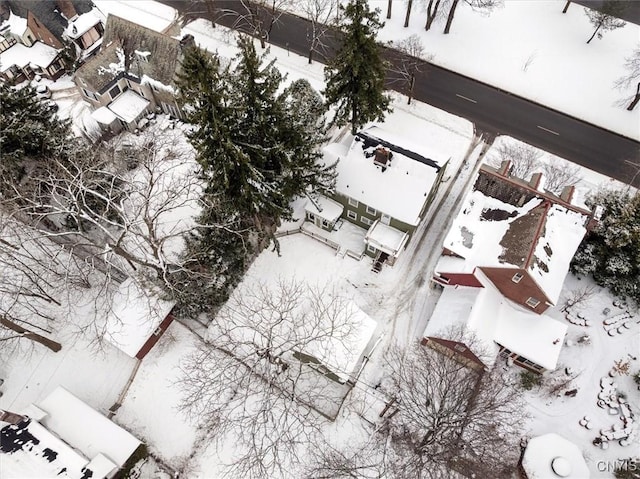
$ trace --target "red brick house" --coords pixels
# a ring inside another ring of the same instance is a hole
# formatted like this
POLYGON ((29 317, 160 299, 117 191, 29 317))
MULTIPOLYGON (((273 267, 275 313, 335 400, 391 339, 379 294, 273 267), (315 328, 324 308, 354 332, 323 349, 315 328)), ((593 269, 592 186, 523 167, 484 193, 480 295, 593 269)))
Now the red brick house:
POLYGON ((592 214, 589 210, 571 203, 573 187, 566 188, 560 196, 538 190, 541 175, 537 174, 528 183, 508 175, 508 163, 497 169, 485 165, 481 167, 477 180, 460 213, 454 222, 443 244, 443 256, 437 266, 434 280, 442 284, 481 287, 477 272, 482 272, 506 298, 538 314, 542 313, 557 302, 571 260, 584 236, 592 214))

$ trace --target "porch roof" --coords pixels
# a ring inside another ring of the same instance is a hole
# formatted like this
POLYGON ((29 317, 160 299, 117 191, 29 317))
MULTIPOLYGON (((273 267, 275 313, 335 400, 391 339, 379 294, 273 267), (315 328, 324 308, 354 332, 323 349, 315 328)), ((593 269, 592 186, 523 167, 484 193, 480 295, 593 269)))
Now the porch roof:
POLYGON ((97 109, 91 113, 92 118, 98 122, 105 125, 109 125, 115 121, 118 117, 108 108, 103 106, 97 109))
POLYGON ((142 114, 150 102, 136 93, 132 90, 126 90, 108 105, 108 108, 119 118, 128 123, 132 122, 141 114, 142 114))
POLYGON ((386 253, 392 256, 397 257, 408 239, 408 234, 388 225, 382 223, 377 219, 369 229, 365 237, 365 242, 386 253))
POLYGON ((321 195, 316 199, 308 200, 305 205, 305 211, 312 213, 317 216, 332 223, 334 223, 341 216, 344 209, 343 205, 327 197, 321 195))

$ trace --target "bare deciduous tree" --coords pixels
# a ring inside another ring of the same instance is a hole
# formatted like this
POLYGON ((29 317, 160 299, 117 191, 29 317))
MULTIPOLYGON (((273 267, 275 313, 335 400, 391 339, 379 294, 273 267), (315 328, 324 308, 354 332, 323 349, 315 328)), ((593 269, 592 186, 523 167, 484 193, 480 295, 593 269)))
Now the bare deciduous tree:
POLYGON ((310 22, 310 26, 307 32, 307 37, 309 44, 308 63, 312 64, 314 53, 319 53, 323 56, 326 50, 324 40, 330 29, 330 25, 334 23, 337 12, 338 4, 337 0, 302 0, 300 6, 304 12, 306 17, 310 22))
POLYGON ((418 35, 414 34, 401 41, 391 44, 397 53, 395 55, 396 58, 392 65, 390 70, 392 77, 391 81, 400 81, 406 85, 409 105, 412 101, 416 75, 420 72, 425 60, 428 60, 432 57, 425 54, 421 39, 418 35))
POLYGON ((627 110, 632 111, 640 101, 640 47, 637 47, 630 56, 626 58, 624 66, 626 74, 616 80, 615 85, 616 88, 624 91, 634 85, 635 85, 635 92, 624 98, 622 100, 625 104, 628 103, 627 110))
MULTIPOLYGON (((472 9, 489 15, 493 10, 495 8, 503 5, 503 0, 463 0, 463 2, 469 5, 472 9)), ((456 9, 459 3, 459 0, 451 0, 451 3, 444 31, 444 35, 450 32, 451 25, 453 21, 456 9)))
POLYGON ((599 39, 601 39, 604 31, 608 31, 623 27, 627 23, 619 18, 626 8, 625 2, 621 0, 604 0, 602 4, 598 10, 594 9, 586 8, 585 13, 595 29, 593 33, 586 43, 589 44, 597 35, 599 39))
POLYGON ((239 15, 234 24, 234 28, 248 30, 250 34, 259 37, 262 49, 266 48, 266 42, 274 24, 277 22, 281 14, 291 2, 291 0, 257 0, 252 1, 246 0, 239 0, 243 13, 239 15))
MULTIPOLYGON (((415 345, 406 350, 392 349, 387 358, 389 381, 381 386, 393 400, 382 418, 382 423, 374 434, 376 439, 365 444, 364 451, 327 451, 314 466, 317 471, 344 470, 334 477, 358 477, 357 472, 366 471, 366 477, 406 477, 442 479, 451 476, 452 469, 467 477, 507 477, 515 473, 518 457, 518 432, 512 418, 519 413, 519 393, 503 381, 498 371, 484 373, 466 366, 452 354, 444 354, 427 346, 415 345)), ((471 336, 466 341, 475 341, 471 336)))
POLYGON ((562 11, 563 14, 567 12, 569 7, 571 3, 571 0, 567 0, 562 11))
POLYGON ((566 312, 570 309, 578 305, 588 302, 597 292, 597 290, 595 286, 592 285, 579 288, 569 291, 564 299, 563 304, 560 310, 562 312, 566 312))
POLYGON ((502 142, 490 156, 489 162, 495 166, 499 166, 502 162, 507 160, 511 161, 511 169, 510 174, 515 177, 523 179, 528 179, 540 166, 540 160, 543 154, 542 151, 527 144, 511 142, 502 142))
POLYGON ((545 181, 544 188, 548 191, 559 195, 565 186, 574 186, 581 181, 580 171, 581 170, 579 166, 569 162, 552 157, 550 161, 546 162, 542 165, 545 181))
MULTIPOLYGON (((444 0, 444 2, 441 0, 428 0, 428 3, 426 5, 426 9, 427 19, 425 25, 425 30, 428 31, 431 27, 436 18, 442 15, 443 11, 450 5, 451 0, 444 0)), ((405 27, 408 26, 408 16, 410 10, 408 6, 407 15, 407 20, 405 23, 405 27)))
POLYGON ((350 314, 349 302, 329 289, 313 287, 294 281, 282 281, 272 286, 256 281, 250 285, 244 284, 235 292, 210 325, 207 342, 181 363, 182 374, 178 384, 184 394, 180 409, 202 427, 210 429, 218 441, 234 441, 236 454, 233 462, 227 466, 230 477, 273 477, 274 473, 287 475, 288 467, 297 461, 300 448, 309 444, 320 444, 319 428, 326 420, 322 411, 335 406, 334 388, 344 389, 338 371, 325 367, 339 348, 349 348, 349 339, 356 324, 350 314))

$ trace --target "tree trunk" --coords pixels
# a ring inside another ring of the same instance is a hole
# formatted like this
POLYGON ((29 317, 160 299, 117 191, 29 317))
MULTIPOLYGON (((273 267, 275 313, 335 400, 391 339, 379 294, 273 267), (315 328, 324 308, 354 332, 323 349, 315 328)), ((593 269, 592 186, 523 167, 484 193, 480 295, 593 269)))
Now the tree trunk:
POLYGON ((386 17, 387 19, 391 19, 392 11, 392 0, 388 0, 387 14, 386 17))
POLYGON ((593 39, 595 37, 601 26, 601 24, 599 24, 594 32, 587 42, 588 45, 593 39))
POLYGON ((43 345, 52 351, 57 352, 61 350, 61 344, 57 342, 33 332, 26 329, 10 320, 5 315, 0 315, 0 325, 19 334, 20 336, 43 345))
POLYGON ((571 0, 567 0, 565 5, 562 11, 563 14, 566 13, 571 3, 571 0))
POLYGON ((308 64, 312 64, 313 60, 313 48, 311 48, 309 49, 308 58, 308 64))
POLYGON ((408 0, 407 4, 407 8, 406 13, 404 25, 405 28, 408 27, 410 18, 413 0, 408 0))
POLYGON ((432 24, 435 19, 437 15, 441 0, 436 0, 434 5, 434 0, 430 0, 427 6, 427 20, 425 26, 425 30, 427 31, 431 28, 432 24))
POLYGON ((415 84, 415 74, 412 73, 410 79, 409 89, 408 98, 408 103, 406 104, 410 105, 413 97, 413 93, 415 84))
POLYGON ((453 21, 456 8, 459 1, 460 0, 453 0, 452 3, 447 19, 446 25, 444 30, 444 34, 448 34, 450 31, 451 25, 453 21))
POLYGON ((355 106, 352 107, 351 116, 351 132, 354 136, 357 132, 356 126, 357 114, 357 110, 355 106))
POLYGON ((638 82, 637 88, 634 99, 632 101, 627 108, 628 111, 632 111, 635 107, 640 101, 640 82, 638 82))

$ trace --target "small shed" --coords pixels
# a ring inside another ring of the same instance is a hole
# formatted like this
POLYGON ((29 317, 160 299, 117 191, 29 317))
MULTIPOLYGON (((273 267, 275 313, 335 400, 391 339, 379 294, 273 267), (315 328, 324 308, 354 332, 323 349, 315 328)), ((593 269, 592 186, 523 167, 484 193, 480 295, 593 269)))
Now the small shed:
POLYGON ((171 313, 176 302, 163 300, 156 293, 144 289, 130 278, 122 283, 114 295, 112 302, 112 307, 107 319, 105 338, 112 344, 131 357, 142 360, 160 338, 174 318, 171 313))
POLYGON ((574 443, 555 433, 549 433, 530 439, 521 460, 521 469, 526 479, 552 479, 556 478, 579 479, 586 479, 590 478, 590 472, 581 451, 574 443))

